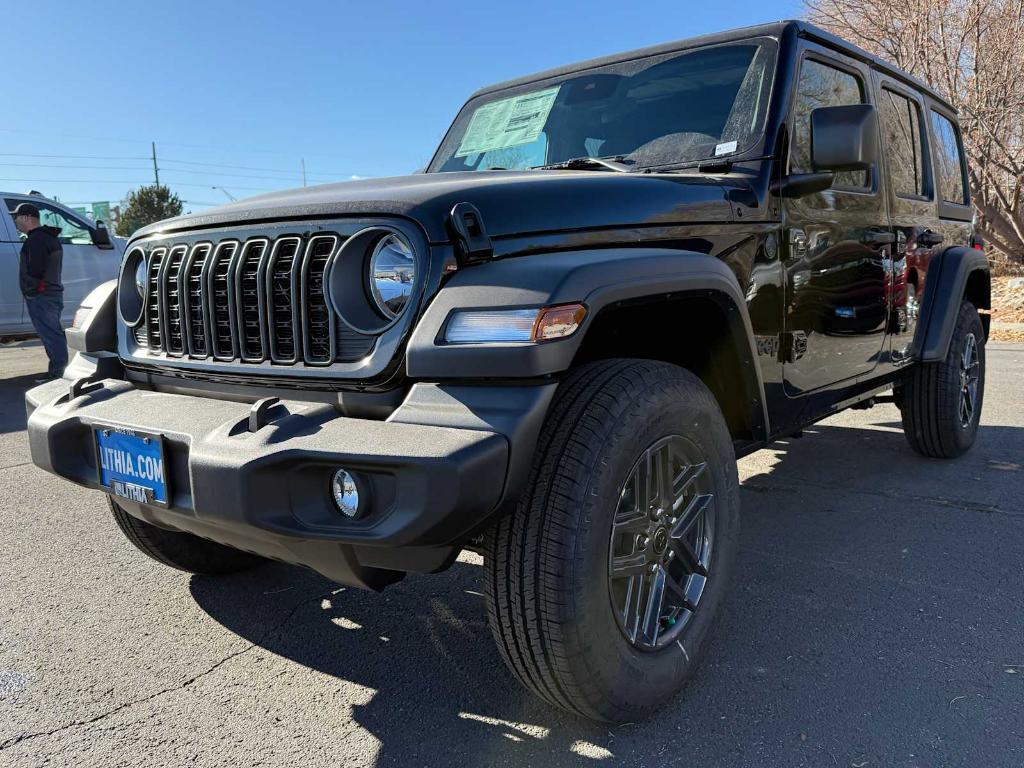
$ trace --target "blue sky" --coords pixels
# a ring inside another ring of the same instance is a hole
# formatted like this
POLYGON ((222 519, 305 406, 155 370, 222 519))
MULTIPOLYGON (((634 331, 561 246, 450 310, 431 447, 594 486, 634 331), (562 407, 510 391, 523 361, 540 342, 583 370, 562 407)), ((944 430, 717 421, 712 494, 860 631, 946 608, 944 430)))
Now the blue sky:
POLYGON ((0 191, 24 191, 33 188, 72 204, 121 199, 129 189, 153 181, 149 142, 156 141, 161 178, 195 210, 228 201, 227 193, 238 198, 302 184, 301 163, 305 158, 307 184, 408 173, 424 165, 467 95, 483 85, 574 61, 709 32, 800 15, 801 0, 632 2, 597 0, 576 3, 518 2, 265 2, 227 3, 165 0, 161 2, 76 4, 40 1, 21 5, 18 17, 6 16, 4 44, 7 77, 19 72, 27 78, 15 89, 8 83, 0 132, 0 191))

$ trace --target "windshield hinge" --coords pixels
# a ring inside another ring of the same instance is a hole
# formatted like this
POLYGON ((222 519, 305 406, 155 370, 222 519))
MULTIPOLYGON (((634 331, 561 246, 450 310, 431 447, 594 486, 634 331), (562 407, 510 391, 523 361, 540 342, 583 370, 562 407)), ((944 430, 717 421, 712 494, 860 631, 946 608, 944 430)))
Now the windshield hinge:
POLYGON ((712 174, 722 174, 731 172, 733 165, 733 161, 726 159, 708 159, 700 162, 697 167, 698 172, 712 174))
POLYGON ((493 249, 491 241, 486 231, 480 212, 473 204, 466 202, 460 202, 453 207, 448 218, 448 224, 455 242, 458 260, 461 265, 467 265, 489 260, 493 255, 493 249))

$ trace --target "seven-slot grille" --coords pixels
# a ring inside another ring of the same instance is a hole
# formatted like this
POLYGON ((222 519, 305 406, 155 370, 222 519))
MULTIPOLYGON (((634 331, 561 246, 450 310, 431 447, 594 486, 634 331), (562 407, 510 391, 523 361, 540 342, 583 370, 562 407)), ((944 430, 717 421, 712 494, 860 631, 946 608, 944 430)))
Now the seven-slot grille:
POLYGON ((329 307, 325 290, 325 271, 343 239, 334 234, 318 234, 305 238, 289 234, 278 238, 257 237, 154 247, 148 254, 143 320, 133 333, 141 354, 250 363, 323 366, 360 359, 371 351, 375 338, 353 330, 329 307))

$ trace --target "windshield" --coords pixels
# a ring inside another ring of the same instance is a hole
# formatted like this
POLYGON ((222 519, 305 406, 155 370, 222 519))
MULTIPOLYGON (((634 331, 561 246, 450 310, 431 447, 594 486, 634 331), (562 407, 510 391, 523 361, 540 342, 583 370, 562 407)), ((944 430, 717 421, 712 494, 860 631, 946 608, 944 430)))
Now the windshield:
POLYGON ((685 163, 738 154, 750 148, 762 134, 777 46, 772 40, 760 38, 617 63, 488 94, 472 99, 461 111, 426 172, 537 168, 583 157, 615 158, 633 169, 685 163))

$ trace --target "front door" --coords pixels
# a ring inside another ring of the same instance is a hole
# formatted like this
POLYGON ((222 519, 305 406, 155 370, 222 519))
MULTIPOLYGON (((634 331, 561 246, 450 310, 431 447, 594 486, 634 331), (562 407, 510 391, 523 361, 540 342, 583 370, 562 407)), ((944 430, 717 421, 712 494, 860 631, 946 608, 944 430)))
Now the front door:
MULTIPOLYGON (((879 169, 838 173, 830 190, 784 201, 786 251, 786 312, 782 351, 786 392, 791 398, 869 372, 877 365, 885 343, 891 273, 891 246, 893 239, 879 169)), ((800 72, 790 120, 789 173, 811 173, 810 113, 820 107, 872 102, 868 72, 860 63, 809 44, 801 57, 800 72)))
POLYGON ((12 219, 5 213, 6 209, 0 209, 0 334, 21 332, 31 327, 23 308, 23 303, 19 280, 19 270, 21 242, 12 219))

